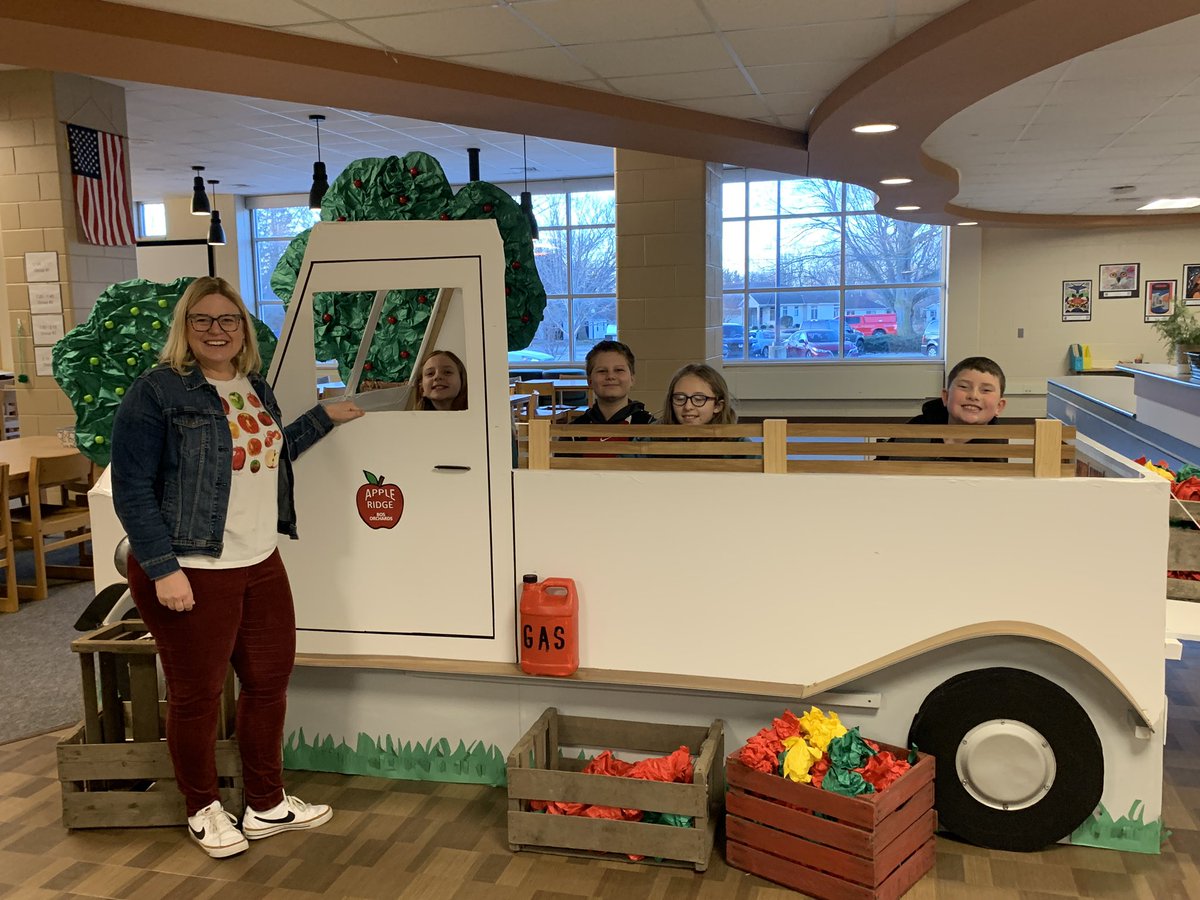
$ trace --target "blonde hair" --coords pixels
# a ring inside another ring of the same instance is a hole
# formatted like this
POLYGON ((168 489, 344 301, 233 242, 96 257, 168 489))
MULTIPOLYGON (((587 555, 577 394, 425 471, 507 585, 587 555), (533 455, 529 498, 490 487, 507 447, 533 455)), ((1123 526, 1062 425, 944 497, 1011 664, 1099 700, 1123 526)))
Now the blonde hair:
MULTIPOLYGON (((454 364, 457 369, 460 379, 460 390, 452 402, 451 410, 464 410, 468 408, 467 374, 464 362, 454 353, 448 350, 435 350, 427 357, 422 365, 422 369, 438 356, 445 356, 454 364)), ((427 410, 435 409, 432 403, 423 393, 423 372, 413 372, 413 381, 415 385, 418 402, 417 408, 427 410)))
POLYGON ((213 276, 202 276, 193 281, 187 288, 175 306, 169 333, 159 357, 159 362, 168 365, 179 374, 187 374, 197 362, 187 340, 189 327, 187 316, 191 309, 203 298, 215 294, 226 298, 236 306, 242 319, 243 346, 231 362, 240 376, 261 369, 262 361, 253 324, 248 310, 238 291, 228 282, 222 278, 213 276))
POLYGON ((709 424, 737 424, 737 417, 726 381, 719 371, 706 364, 688 364, 676 371, 671 380, 666 393, 661 420, 662 424, 681 425, 675 414, 675 407, 670 399, 679 380, 688 375, 695 375, 707 383, 716 398, 713 403, 721 403, 722 407, 709 424))

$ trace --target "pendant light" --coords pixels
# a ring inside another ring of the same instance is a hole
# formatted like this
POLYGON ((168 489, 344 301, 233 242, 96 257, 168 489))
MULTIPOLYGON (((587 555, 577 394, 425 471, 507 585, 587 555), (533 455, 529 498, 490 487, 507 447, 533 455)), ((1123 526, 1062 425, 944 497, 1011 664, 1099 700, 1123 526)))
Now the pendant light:
POLYGON ((203 166, 192 166, 191 168, 196 172, 193 183, 193 196, 191 206, 191 214, 199 216, 207 216, 210 212, 210 205, 208 197, 205 191, 203 179, 200 174, 206 168, 203 166))
POLYGON ((310 114, 309 119, 316 125, 316 139, 317 159, 313 165, 313 181, 309 196, 309 208, 314 211, 320 211, 323 198, 329 187, 328 179, 325 164, 321 161, 320 144, 320 122, 325 120, 325 116, 320 114, 310 114))
POLYGON ((220 214, 216 206, 216 186, 220 181, 211 179, 207 182, 212 188, 212 206, 209 232, 207 242, 211 246, 222 246, 226 244, 226 238, 220 218, 220 214))
POLYGON ((528 222, 532 240, 536 242, 539 238, 539 230, 532 204, 532 198, 528 188, 528 165, 526 149, 526 136, 522 135, 524 182, 524 189, 520 195, 520 207, 528 222))

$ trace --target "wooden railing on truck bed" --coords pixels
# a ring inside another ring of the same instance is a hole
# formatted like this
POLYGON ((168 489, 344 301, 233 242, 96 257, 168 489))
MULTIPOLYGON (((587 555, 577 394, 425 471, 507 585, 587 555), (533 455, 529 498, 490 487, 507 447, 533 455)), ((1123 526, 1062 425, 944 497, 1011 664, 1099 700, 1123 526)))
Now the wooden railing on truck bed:
POLYGON ((896 425, 861 422, 790 423, 781 419, 768 419, 759 424, 708 426, 639 425, 635 426, 561 425, 532 420, 520 438, 521 468, 540 469, 763 472, 775 474, 800 472, 827 473, 1071 477, 1075 475, 1075 428, 1047 418, 1030 424, 975 426, 896 425), (937 438, 985 440, 989 443, 928 443, 937 438))

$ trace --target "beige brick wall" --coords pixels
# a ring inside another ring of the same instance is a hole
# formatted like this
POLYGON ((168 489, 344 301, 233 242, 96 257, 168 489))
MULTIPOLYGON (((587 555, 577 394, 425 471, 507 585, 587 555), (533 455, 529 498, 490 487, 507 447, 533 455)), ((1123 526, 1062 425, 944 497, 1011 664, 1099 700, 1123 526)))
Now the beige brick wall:
POLYGON ((24 253, 50 251, 57 252, 65 331, 86 318, 99 293, 112 282, 136 277, 135 248, 104 248, 79 242, 64 121, 127 135, 123 88, 74 75, 22 70, 0 72, 0 255, 4 260, 0 281, 0 367, 28 374, 28 381, 17 385, 21 432, 26 435, 53 433, 59 427, 75 424, 70 403, 51 376, 36 376, 24 253))
POLYGON ((620 336, 637 354, 637 385, 633 395, 657 413, 671 375, 683 364, 698 362, 721 366, 721 267, 720 166, 695 160, 618 149, 614 152, 617 219, 617 315, 620 336))

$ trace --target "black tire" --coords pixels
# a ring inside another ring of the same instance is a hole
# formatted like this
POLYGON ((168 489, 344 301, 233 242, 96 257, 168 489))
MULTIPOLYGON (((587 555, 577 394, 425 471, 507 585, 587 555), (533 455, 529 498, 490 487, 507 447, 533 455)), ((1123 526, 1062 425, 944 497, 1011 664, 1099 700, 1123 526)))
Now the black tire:
POLYGON ((929 694, 914 718, 908 738, 919 750, 936 756, 935 803, 941 828, 981 847, 1013 851, 1038 851, 1073 832, 1098 806, 1103 791, 1104 765, 1102 745, 1090 718, 1074 698, 1059 686, 1038 675, 1012 668, 989 668, 963 673, 948 680, 929 694), (978 725, 996 720, 1022 723, 1040 733, 1054 754, 1056 770, 1052 786, 1035 804, 1011 811, 990 806, 970 794, 959 778, 955 758, 966 734, 978 725))

